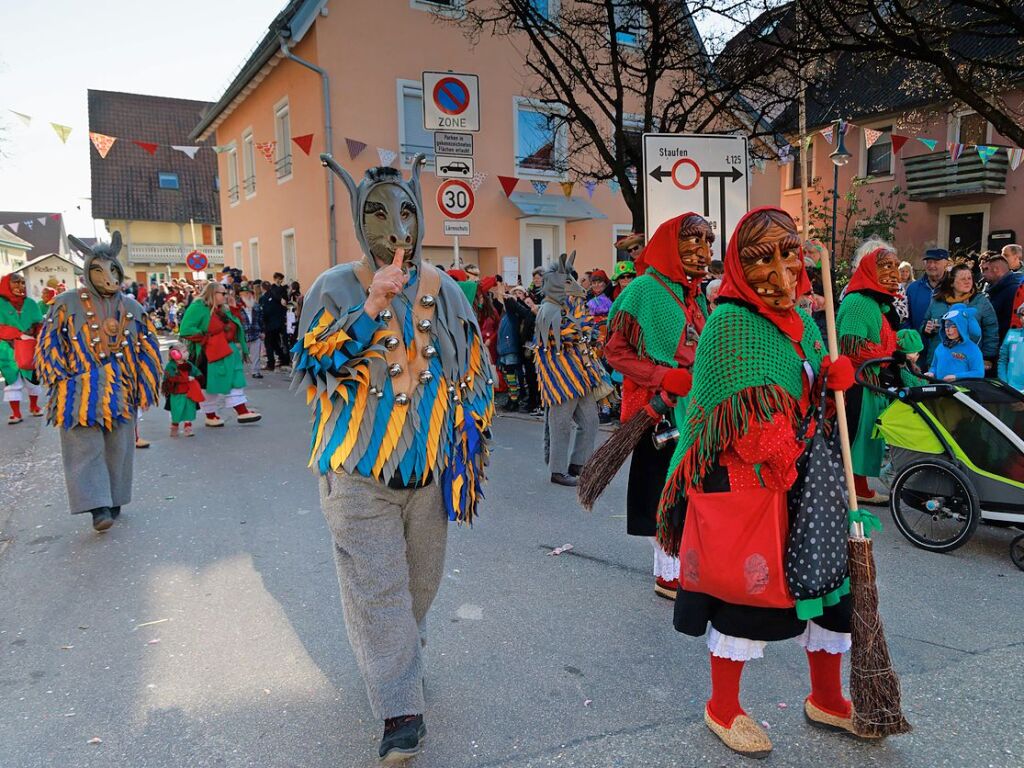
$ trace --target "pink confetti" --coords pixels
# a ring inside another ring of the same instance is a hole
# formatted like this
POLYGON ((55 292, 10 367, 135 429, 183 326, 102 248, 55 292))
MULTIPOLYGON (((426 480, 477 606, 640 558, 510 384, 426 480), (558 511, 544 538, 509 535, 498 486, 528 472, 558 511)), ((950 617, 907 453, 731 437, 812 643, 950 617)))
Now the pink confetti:
POLYGON ((557 556, 565 552, 573 550, 573 544, 568 543, 558 547, 557 547, 547 554, 550 556, 557 556))
POLYGON ((770 730, 771 727, 768 721, 763 720, 761 723, 764 727, 765 729, 770 730))
POLYGON ((779 702, 777 705, 779 709, 786 709, 788 708, 788 704, 784 702, 779 702))
POLYGON ((156 639, 152 639, 147 642, 148 645, 153 645, 158 644, 161 642, 159 638, 154 638, 156 639))

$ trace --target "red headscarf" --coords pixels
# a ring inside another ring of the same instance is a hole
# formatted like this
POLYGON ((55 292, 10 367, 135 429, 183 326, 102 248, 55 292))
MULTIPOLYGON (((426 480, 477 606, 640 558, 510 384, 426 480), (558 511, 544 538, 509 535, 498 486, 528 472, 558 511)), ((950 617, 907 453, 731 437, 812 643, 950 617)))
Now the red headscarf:
MULTIPOLYGON (((727 298, 741 301, 749 305, 763 317, 771 322, 783 333, 794 342, 798 342, 802 339, 804 330, 803 320, 795 308, 779 310, 767 306, 746 280, 744 274, 739 254, 738 237, 739 230, 752 215, 767 211, 774 211, 790 215, 780 208, 769 206, 752 209, 740 219, 730 238, 725 256, 723 281, 717 299, 727 298)), ((797 281, 796 298, 811 291, 811 285, 804 266, 801 246, 800 269, 797 281)))
POLYGON ((18 296, 14 295, 11 285, 11 275, 7 274, 0 281, 0 296, 10 302, 14 307, 17 312, 21 312, 26 296, 18 296))
POLYGON ((650 267, 674 282, 690 288, 691 280, 684 272, 680 261, 678 247, 679 234, 682 223, 686 218, 698 214, 687 212, 664 222, 659 226, 634 263, 637 275, 643 275, 650 267))
POLYGON ((886 288, 879 282, 877 272, 877 264, 878 258, 882 253, 891 252, 889 248, 878 247, 863 256, 847 287, 847 293, 868 290, 895 297, 896 292, 886 288))

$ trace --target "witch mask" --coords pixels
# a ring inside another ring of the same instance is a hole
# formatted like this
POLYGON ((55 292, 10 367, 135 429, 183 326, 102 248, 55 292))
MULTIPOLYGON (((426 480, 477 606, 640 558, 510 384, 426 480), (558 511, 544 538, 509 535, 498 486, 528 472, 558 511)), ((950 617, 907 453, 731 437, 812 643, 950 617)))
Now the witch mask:
POLYGON ((24 297, 26 294, 26 284, 24 278, 20 275, 12 274, 9 281, 11 293, 17 297, 24 297))
POLYGON ((879 252, 876 257, 876 272, 878 281, 880 285, 894 295, 898 291, 900 279, 899 272, 899 263, 896 254, 890 250, 884 249, 879 252))
POLYGON ((682 268, 687 277, 700 281, 706 277, 711 259, 711 247, 715 240, 715 235, 710 225, 703 217, 696 215, 690 215, 681 222, 678 240, 678 252, 682 268))
POLYGON ((739 256, 745 280, 763 303, 771 310, 789 310, 795 306, 797 288, 802 269, 801 241, 792 218, 781 211, 765 210, 748 217, 737 233, 739 256))

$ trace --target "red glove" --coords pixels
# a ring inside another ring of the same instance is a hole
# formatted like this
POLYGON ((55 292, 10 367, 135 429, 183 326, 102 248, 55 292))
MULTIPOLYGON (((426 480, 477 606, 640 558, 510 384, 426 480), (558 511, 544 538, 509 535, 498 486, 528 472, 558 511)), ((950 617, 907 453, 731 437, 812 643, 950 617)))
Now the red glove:
POLYGON ((827 375, 826 384, 827 388, 832 391, 845 391, 851 388, 855 382, 855 374, 853 364, 850 358, 840 354, 834 362, 829 355, 822 360, 820 371, 821 375, 827 375))
POLYGON ((662 380, 661 388, 672 395, 685 396, 689 393, 692 385, 692 375, 690 371, 682 368, 675 368, 668 371, 662 380))

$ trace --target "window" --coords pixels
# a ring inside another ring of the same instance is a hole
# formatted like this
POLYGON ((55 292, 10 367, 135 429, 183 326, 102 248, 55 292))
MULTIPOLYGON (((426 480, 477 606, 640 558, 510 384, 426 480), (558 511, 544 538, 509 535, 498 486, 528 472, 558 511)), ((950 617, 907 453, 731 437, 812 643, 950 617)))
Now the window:
MULTIPOLYGON (((802 184, 801 150, 799 146, 793 145, 790 151, 791 162, 788 165, 789 168, 787 189, 797 189, 801 188, 802 184)), ((814 155, 812 146, 812 150, 809 154, 808 163, 808 184, 814 178, 813 167, 813 161, 814 155)))
POLYGON ((292 161, 290 115, 288 102, 286 100, 275 107, 275 136, 276 140, 275 159, 275 169, 278 182, 289 180, 292 176, 292 161))
POLYGON ((221 246, 223 245, 222 232, 222 228, 218 225, 214 225, 214 245, 221 246))
POLYGON ((214 191, 219 192, 220 188, 219 175, 215 175, 213 185, 214 191))
POLYGON ((517 99, 515 107, 515 164, 518 173, 530 175, 564 177, 567 169, 567 126, 558 114, 529 99, 517 99))
POLYGON ((180 189, 178 174, 171 172, 158 172, 158 178, 159 188, 163 189, 176 190, 180 189))
MULTIPOLYGON (((887 126, 875 128, 883 133, 871 147, 866 147, 864 176, 869 177, 889 176, 893 174, 892 131, 892 126, 887 126)), ((865 135, 862 130, 861 135, 865 135)))
POLYGON ((614 18, 616 30, 616 42, 623 46, 639 47, 643 30, 640 10, 632 0, 617 0, 614 9, 614 18))
POLYGON ((250 266, 250 278, 254 280, 261 280, 259 253, 259 243, 258 238, 252 238, 249 242, 250 266))
POLYGON ((246 198, 252 197, 256 192, 255 163, 255 150, 253 133, 249 130, 243 135, 242 140, 243 180, 246 198))
POLYGON ((297 260, 295 242, 295 233, 294 229, 290 229, 282 231, 282 247, 283 269, 286 281, 294 281, 297 277, 297 260))
POLYGON ((411 8, 436 14, 451 17, 457 16, 465 4, 465 0, 410 0, 409 4, 411 8))
POLYGON ((422 87, 420 81, 398 80, 399 140, 402 166, 408 168, 414 156, 419 153, 425 154, 430 165, 434 162, 433 133, 425 130, 423 124, 423 116, 422 87))
POLYGON ((529 0, 529 4, 533 12, 537 14, 541 18, 545 20, 551 20, 553 13, 553 8, 552 7, 554 0, 529 0))
POLYGON ((988 141, 988 123, 982 116, 974 112, 963 112, 953 115, 951 142, 971 145, 986 145, 988 141))
MULTIPOLYGON (((642 158, 643 154, 643 147, 642 143, 643 131, 643 118, 639 115, 626 114, 623 118, 623 124, 624 142, 629 151, 632 151, 634 157, 642 158)), ((634 165, 629 168, 628 173, 631 179, 636 180, 637 176, 637 167, 634 165)))
POLYGON ((233 244, 233 258, 234 260, 232 266, 241 267, 242 263, 242 242, 237 242, 233 244))
POLYGON ((616 263, 620 261, 630 261, 634 259, 634 255, 626 251, 616 248, 615 243, 633 232, 632 226, 627 224, 615 224, 612 229, 612 262, 613 268, 616 263))
POLYGON ((232 206, 238 204, 240 195, 239 188, 238 163, 238 156, 237 147, 232 143, 227 153, 228 175, 228 193, 229 201, 232 206))

